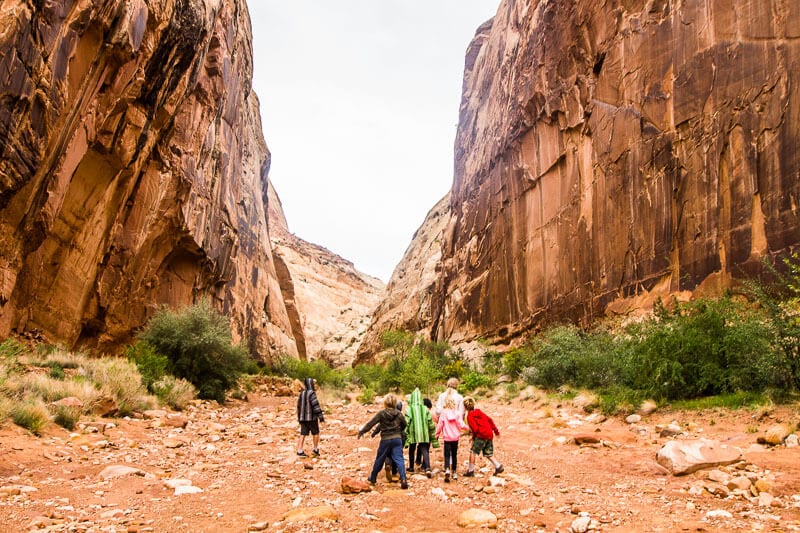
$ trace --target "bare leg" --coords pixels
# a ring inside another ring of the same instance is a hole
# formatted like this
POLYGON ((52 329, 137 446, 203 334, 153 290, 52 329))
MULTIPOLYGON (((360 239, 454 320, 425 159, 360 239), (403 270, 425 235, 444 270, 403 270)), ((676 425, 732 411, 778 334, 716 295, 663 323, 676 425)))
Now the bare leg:
POLYGON ((303 449, 305 436, 301 434, 299 437, 297 448, 298 453, 303 451, 303 449))
POLYGON ((315 450, 318 450, 319 446, 320 438, 320 434, 317 434, 312 436, 313 444, 315 450))

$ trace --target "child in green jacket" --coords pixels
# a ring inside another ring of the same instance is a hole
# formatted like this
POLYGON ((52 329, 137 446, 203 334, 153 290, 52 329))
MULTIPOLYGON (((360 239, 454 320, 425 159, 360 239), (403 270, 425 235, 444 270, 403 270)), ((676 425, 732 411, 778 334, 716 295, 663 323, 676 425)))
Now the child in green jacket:
POLYGON ((420 390, 416 388, 410 395, 405 416, 406 422, 405 436, 409 449, 409 471, 413 473, 416 453, 421 453, 421 467, 429 478, 431 477, 430 459, 429 452, 431 440, 435 433, 435 426, 430 412, 423 402, 420 390))

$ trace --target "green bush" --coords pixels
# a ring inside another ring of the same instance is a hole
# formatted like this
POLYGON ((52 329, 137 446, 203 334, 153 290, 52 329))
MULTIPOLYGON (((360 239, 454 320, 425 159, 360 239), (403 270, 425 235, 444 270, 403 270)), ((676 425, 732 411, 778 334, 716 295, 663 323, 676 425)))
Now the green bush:
POLYGON ((126 357, 135 364, 141 375, 143 384, 151 392, 156 393, 153 389, 153 384, 166 376, 169 363, 169 359, 167 356, 157 353, 154 347, 150 344, 144 341, 137 341, 126 349, 126 357))
POLYGON ((271 371, 276 374, 283 375, 296 379, 302 380, 306 378, 313 378, 321 385, 327 385, 339 388, 344 386, 350 379, 350 374, 348 369, 334 369, 325 361, 321 359, 310 361, 306 361, 287 356, 280 358, 276 364, 272 366, 271 371))
POLYGON ((81 409, 77 407, 61 405, 55 405, 51 407, 53 419, 54 422, 58 425, 69 431, 74 429, 81 416, 81 409))
POLYGON ((119 416, 126 416, 134 412, 148 409, 154 406, 154 398, 148 395, 136 366, 130 361, 120 358, 101 358, 87 361, 82 369, 89 378, 95 382, 97 388, 103 393, 114 398, 119 416))
POLYGON ((359 402, 365 405, 369 405, 374 403, 376 395, 374 390, 369 387, 365 387, 362 391, 358 398, 359 402))
POLYGON ((152 391, 159 399, 162 402, 177 410, 184 410, 189 404, 197 395, 197 390, 191 383, 184 379, 175 377, 170 375, 166 375, 152 384, 152 391))
POLYGON ((377 364, 359 364, 353 369, 352 376, 352 380, 355 384, 365 388, 369 388, 382 394, 388 393, 387 380, 387 370, 383 365, 377 364))
POLYGON ((200 398, 216 400, 221 403, 225 401, 225 392, 236 386, 238 379, 245 369, 249 355, 245 347, 233 345, 227 318, 214 311, 207 303, 203 302, 179 311, 164 309, 151 318, 140 335, 140 340, 148 343, 154 348, 156 353, 163 354, 169 359, 168 372, 172 375, 186 379, 196 387, 200 398))
POLYGON ((41 430, 46 426, 49 421, 49 414, 44 404, 41 400, 36 400, 30 399, 15 404, 10 410, 10 415, 13 422, 18 425, 30 431, 37 436, 41 434, 41 430))
POLYGON ((27 352, 27 348, 21 343, 15 339, 9 338, 0 343, 0 359, 3 359, 16 361, 21 356, 27 352))
POLYGON ((474 391, 480 387, 490 387, 492 384, 492 379, 488 376, 475 370, 473 370, 463 375, 463 380, 459 387, 461 393, 474 391))

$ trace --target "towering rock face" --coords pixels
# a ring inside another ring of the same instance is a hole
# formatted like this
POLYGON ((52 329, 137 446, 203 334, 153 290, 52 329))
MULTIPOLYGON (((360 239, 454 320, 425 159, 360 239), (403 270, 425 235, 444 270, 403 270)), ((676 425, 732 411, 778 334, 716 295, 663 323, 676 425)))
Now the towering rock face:
POLYGON ((263 358, 273 353, 297 354, 297 347, 272 256, 266 214, 269 154, 262 136, 256 96, 250 89, 252 58, 249 17, 245 0, 59 1, 8 0, 0 4, 0 230, 0 336, 15 332, 38 332, 54 341, 111 349, 123 342, 162 304, 182 306, 207 296, 232 319, 233 332, 263 358))
POLYGON ((625 310, 655 296, 721 283, 759 264, 760 258, 788 250, 800 242, 800 12, 785 0, 628 0, 559 2, 503 0, 493 21, 481 27, 468 52, 460 119, 455 148, 455 173, 451 201, 453 228, 444 235, 441 274, 431 297, 431 336, 456 342, 482 337, 501 343, 548 321, 563 319, 587 322, 609 310, 625 310))
POLYGON ((368 327, 374 310, 384 294, 385 285, 382 281, 357 271, 352 263, 322 247, 305 241, 290 233, 276 191, 270 186, 269 199, 269 211, 270 231, 277 274, 297 344, 299 358, 305 359, 323 359, 336 367, 351 366, 368 327))

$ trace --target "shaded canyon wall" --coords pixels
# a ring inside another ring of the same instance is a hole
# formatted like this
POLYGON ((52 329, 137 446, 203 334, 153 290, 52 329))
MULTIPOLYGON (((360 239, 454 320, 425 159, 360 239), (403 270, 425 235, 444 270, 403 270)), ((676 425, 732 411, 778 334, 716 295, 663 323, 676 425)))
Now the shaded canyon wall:
POLYGON ((719 285, 758 266, 761 258, 785 252, 800 243, 800 131, 800 9, 788 0, 627 0, 560 2, 503 0, 494 19, 481 27, 468 50, 455 152, 455 171, 451 197, 452 223, 441 235, 439 274, 430 298, 430 337, 457 343, 481 337, 502 344, 547 322, 565 319, 586 323, 611 311, 626 312, 659 296, 719 285))
POLYGON ((182 306, 206 297, 231 318, 235 337, 243 340, 262 358, 278 352, 297 355, 297 344, 284 303, 272 255, 266 211, 270 157, 261 132, 257 98, 251 90, 252 57, 250 20, 244 0, 87 1, 82 0, 51 2, 0 1, 0 298, 0 336, 13 332, 41 336, 53 342, 112 350, 130 337, 160 305, 182 306))

